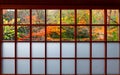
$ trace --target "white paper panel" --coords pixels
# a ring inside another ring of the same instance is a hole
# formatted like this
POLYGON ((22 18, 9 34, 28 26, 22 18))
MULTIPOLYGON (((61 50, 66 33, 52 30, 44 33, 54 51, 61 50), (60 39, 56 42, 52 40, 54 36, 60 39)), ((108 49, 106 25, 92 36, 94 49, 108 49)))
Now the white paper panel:
POLYGON ((104 47, 104 43, 92 43, 92 57, 104 57, 105 48, 104 47))
POLYGON ((74 74, 75 66, 74 67, 74 63, 75 65, 74 60, 68 60, 70 59, 66 60, 62 60, 62 74, 74 74))
POLYGON ((107 43, 107 57, 119 57, 119 51, 120 53, 119 48, 119 43, 107 43))
POLYGON ((104 60, 92 60, 92 74, 104 74, 104 60))
POLYGON ((18 59, 17 62, 17 73, 20 74, 30 74, 30 61, 27 59, 18 59))
POLYGON ((47 57, 60 57, 60 43, 47 43, 47 57))
POLYGON ((75 44, 73 43, 62 43, 62 57, 74 57, 75 55, 75 44))
POLYGON ((13 43, 4 42, 3 45, 2 51, 3 53, 3 57, 14 57, 15 56, 14 51, 15 53, 15 44, 13 43))
POLYGON ((45 43, 32 43, 32 57, 45 57, 45 43))
POLYGON ((90 57, 90 44, 88 43, 77 43, 77 57, 83 58, 84 57, 90 57))
POLYGON ((2 63, 2 70, 3 68, 2 73, 5 74, 14 74, 15 72, 15 61, 11 59, 6 59, 2 60, 3 65, 2 63))
POLYGON ((47 60, 47 74, 60 74, 60 60, 47 60))
POLYGON ((33 59, 32 62, 32 73, 35 74, 45 74, 45 61, 41 59, 40 60, 38 59, 33 59))
POLYGON ((80 59, 82 60, 77 60, 77 74, 90 74, 90 61, 85 59, 86 60, 84 60, 80 59))
POLYGON ((28 43, 18 43, 17 46, 17 53, 18 57, 29 57, 30 55, 30 44, 28 43))
POLYGON ((107 60, 107 73, 110 74, 119 74, 119 66, 120 68, 119 60, 107 60))

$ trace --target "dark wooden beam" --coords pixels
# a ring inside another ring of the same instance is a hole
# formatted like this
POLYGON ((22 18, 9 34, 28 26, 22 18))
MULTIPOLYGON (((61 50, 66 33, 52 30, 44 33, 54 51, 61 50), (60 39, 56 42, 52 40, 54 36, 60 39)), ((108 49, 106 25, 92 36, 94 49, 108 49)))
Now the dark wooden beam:
POLYGON ((77 5, 75 6, 82 5, 87 5, 85 6, 93 5, 97 5, 101 6, 99 5, 104 6, 119 6, 120 4, 120 0, 0 0, 0 4, 6 4, 10 5, 14 4, 21 5, 71 5, 69 6, 73 5, 77 5))

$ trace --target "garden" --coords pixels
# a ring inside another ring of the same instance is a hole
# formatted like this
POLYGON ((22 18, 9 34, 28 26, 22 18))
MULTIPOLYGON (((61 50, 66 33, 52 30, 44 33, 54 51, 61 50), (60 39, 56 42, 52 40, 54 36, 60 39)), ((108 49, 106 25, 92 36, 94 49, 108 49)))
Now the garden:
POLYGON ((71 9, 72 10, 61 10, 61 16, 60 14, 60 10, 46 10, 46 14, 44 9, 39 10, 35 9, 31 11, 32 13, 31 17, 30 14, 30 10, 25 10, 21 9, 17 10, 17 17, 15 21, 15 10, 13 9, 4 9, 3 12, 3 40, 15 40, 16 37, 18 41, 26 41, 30 40, 30 38, 34 41, 46 41, 44 40, 51 41, 61 41, 59 40, 66 41, 75 41, 75 37, 77 41, 90 41, 90 37, 92 40, 93 41, 103 41, 106 39, 109 41, 118 41, 119 39, 119 26, 117 26, 119 23, 119 11, 117 10, 107 10, 107 18, 105 18, 105 17, 104 10, 92 10, 92 15, 90 18, 90 11, 86 9, 78 9, 75 17, 75 11, 71 9), (107 20, 107 23, 105 23, 105 19, 107 20), (104 37, 107 35, 107 38, 104 37), (92 19, 91 21, 89 20, 92 19))

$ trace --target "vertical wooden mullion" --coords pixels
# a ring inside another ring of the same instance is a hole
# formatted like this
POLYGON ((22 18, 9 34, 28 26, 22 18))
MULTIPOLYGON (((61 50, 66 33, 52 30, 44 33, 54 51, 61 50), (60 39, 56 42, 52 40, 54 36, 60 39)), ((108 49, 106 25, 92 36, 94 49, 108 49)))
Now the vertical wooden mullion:
POLYGON ((75 62, 75 75, 77 75, 77 9, 74 9, 75 13, 75 43, 74 41, 75 45, 75 60, 74 58, 75 62))
POLYGON ((62 27, 61 25, 62 21, 61 23, 62 18, 61 20, 62 16, 62 10, 60 8, 60 75, 62 75, 62 41, 61 43, 62 39, 62 27))
POLYGON ((119 35, 118 33, 119 37, 119 75, 120 73, 120 9, 118 10, 119 12, 119 20, 118 24, 119 22, 118 26, 119 24, 118 28, 119 26, 119 32, 118 30, 119 35))
POLYGON ((30 75, 32 75, 32 9, 30 9, 30 75))
POLYGON ((90 10, 90 75, 92 75, 92 9, 88 9, 90 10))
POLYGON ((0 9, 0 33, 1 31, 0 36, 0 74, 2 74, 2 45, 3 33, 3 26, 2 13, 2 9, 0 9))
POLYGON ((46 24, 47 20, 46 21, 47 17, 46 19, 47 16, 47 9, 45 9, 45 75, 47 75, 47 22, 46 24))
POLYGON ((104 42, 105 40, 104 44, 105 42, 104 55, 105 55, 104 60, 105 64, 104 62, 104 67, 105 71, 104 69, 105 75, 107 75, 107 9, 104 9, 104 42))
POLYGON ((15 75, 17 75, 17 9, 15 9, 15 75))
POLYGON ((15 9, 15 75, 17 75, 17 9, 15 9))

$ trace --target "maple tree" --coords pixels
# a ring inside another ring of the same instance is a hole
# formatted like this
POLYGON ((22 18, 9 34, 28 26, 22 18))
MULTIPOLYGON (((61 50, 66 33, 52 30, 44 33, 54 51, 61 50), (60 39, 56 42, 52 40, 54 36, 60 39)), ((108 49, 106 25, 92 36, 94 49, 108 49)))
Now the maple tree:
MULTIPOLYGON (((60 10, 47 10, 47 15, 46 20, 47 18, 47 24, 50 26, 32 26, 32 30, 31 37, 32 35, 32 40, 37 41, 44 41, 46 36, 47 41, 60 41, 60 36, 61 36, 63 41, 74 41, 75 39, 75 27, 73 26, 62 26, 61 29, 60 28, 59 23, 60 25, 60 10), (48 24, 53 24, 56 26, 51 26, 48 24), (60 29, 61 30, 61 33, 60 35, 60 29)), ((77 40, 80 41, 89 41, 90 39, 90 26, 77 26, 77 40)), ((75 14, 74 10, 62 10, 62 14, 61 19, 63 25, 66 24, 70 24, 74 25, 75 23, 75 14)), ((85 9, 86 10, 77 10, 77 24, 86 25, 86 24, 90 24, 90 11, 85 9)), ((28 26, 24 26, 20 25, 22 26, 17 26, 17 36, 18 40, 22 41, 25 40, 30 40, 30 27, 28 26)), ((95 41, 100 41, 104 40, 105 33, 104 29, 105 30, 104 26, 92 26, 92 40, 95 41)), ((45 10, 32 10, 32 24, 45 24, 45 10)), ((25 24, 30 24, 30 11, 28 10, 18 10, 17 13, 17 24, 22 24, 27 25, 25 24)), ((110 41, 118 41, 119 39, 118 30, 119 32, 118 26, 107 26, 107 40, 110 41)), ((92 24, 104 24, 104 10, 92 10, 92 24)), ((107 23, 111 25, 114 24, 119 24, 119 14, 118 10, 107 10, 107 23)), ((4 9, 3 12, 3 24, 14 24, 15 22, 15 15, 14 17, 15 12, 14 10, 10 10, 4 9)), ((4 26, 3 31, 3 35, 4 35, 3 39, 6 40, 14 40, 15 38, 15 32, 14 25, 12 26, 4 26)))

